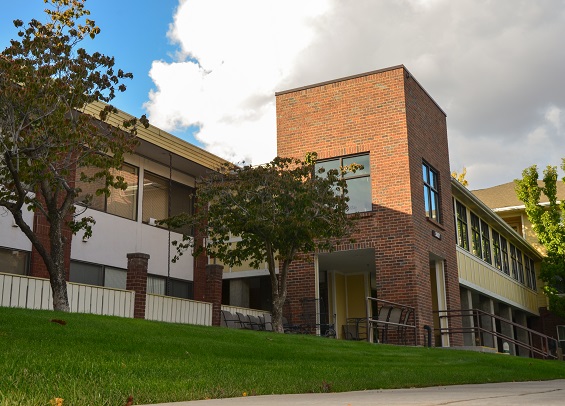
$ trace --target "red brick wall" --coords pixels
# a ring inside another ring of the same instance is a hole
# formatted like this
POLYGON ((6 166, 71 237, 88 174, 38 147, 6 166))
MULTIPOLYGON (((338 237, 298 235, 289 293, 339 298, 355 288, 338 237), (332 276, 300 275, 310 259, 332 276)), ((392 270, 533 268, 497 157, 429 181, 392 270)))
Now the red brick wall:
MULTIPOLYGON (((46 218, 41 211, 37 210, 34 212, 33 227, 34 232, 48 252, 50 252, 49 230, 50 226, 46 218)), ((50 277, 43 259, 39 253, 35 248, 32 248, 30 263, 30 276, 44 278, 48 278, 50 277)), ((69 278, 71 251, 72 232, 65 222, 62 227, 62 232, 64 243, 64 265, 66 273, 65 278, 68 282, 69 278)), ((71 176, 73 187, 74 185, 74 172, 73 170, 71 176)), ((67 221, 71 219, 70 214, 66 219, 67 221)), ((60 202, 62 204, 62 198, 60 202)))
POLYGON ((148 254, 140 253, 127 253, 128 265, 126 285, 126 289, 135 291, 134 316, 136 318, 145 318, 146 296, 148 262, 150 257, 148 254))
MULTIPOLYGON (((423 325, 432 323, 431 289, 429 265, 429 252, 445 259, 449 306, 459 307, 458 284, 455 249, 445 115, 406 71, 401 66, 277 94, 277 139, 278 155, 303 158, 306 153, 316 151, 320 159, 362 152, 370 152, 373 213, 365 214, 360 221, 356 247, 344 246, 337 249, 374 248, 377 279, 377 293, 379 298, 415 306, 419 340, 423 325), (422 158, 434 166, 440 173, 442 205, 444 223, 440 226, 426 219, 423 199, 422 158), (432 230, 440 231, 442 240, 432 237, 432 230)), ((294 264, 290 278, 298 281, 289 282, 289 299, 291 303, 305 293, 311 297, 314 290, 313 265, 294 264)))
POLYGON ((213 310, 212 311, 212 325, 216 326, 220 326, 221 322, 221 312, 222 290, 223 265, 210 264, 205 266, 206 278, 205 296, 204 300, 212 303, 213 310))

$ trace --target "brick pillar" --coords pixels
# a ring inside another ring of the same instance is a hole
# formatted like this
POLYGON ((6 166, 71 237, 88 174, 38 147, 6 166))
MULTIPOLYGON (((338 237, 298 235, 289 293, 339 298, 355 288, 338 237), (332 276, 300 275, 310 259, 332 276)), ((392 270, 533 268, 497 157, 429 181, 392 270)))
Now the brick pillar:
POLYGON ((221 316, 222 287, 223 267, 222 265, 210 264, 206 266, 206 278, 205 297, 205 301, 211 302, 213 306, 212 321, 212 326, 220 326, 221 316))
POLYGON ((140 253, 128 253, 127 256, 128 260, 128 264, 126 285, 126 289, 135 291, 134 314, 134 318, 145 318, 146 295, 147 279, 148 261, 150 257, 148 254, 140 253))

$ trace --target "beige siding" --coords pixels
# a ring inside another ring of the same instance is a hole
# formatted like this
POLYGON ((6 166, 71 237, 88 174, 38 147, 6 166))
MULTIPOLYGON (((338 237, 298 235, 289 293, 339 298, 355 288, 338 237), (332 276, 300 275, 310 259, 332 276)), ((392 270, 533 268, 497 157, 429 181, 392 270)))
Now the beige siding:
POLYGON ((457 247, 457 257, 460 283, 465 286, 479 290, 483 293, 512 306, 518 307, 531 313, 538 314, 538 298, 536 292, 519 283, 509 276, 504 274, 461 248, 457 247))

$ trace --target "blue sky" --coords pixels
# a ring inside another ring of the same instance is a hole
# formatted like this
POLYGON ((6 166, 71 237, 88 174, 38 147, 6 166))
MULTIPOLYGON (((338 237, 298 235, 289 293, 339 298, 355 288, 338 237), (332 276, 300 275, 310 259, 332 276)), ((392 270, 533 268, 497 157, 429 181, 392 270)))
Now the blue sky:
MULTIPOLYGON (((142 105, 147 101, 149 90, 156 87, 148 74, 154 60, 173 61, 177 47, 167 38, 167 33, 179 0, 87 0, 86 6, 91 12, 90 18, 95 20, 102 32, 93 40, 88 39, 83 42, 83 46, 91 52, 97 51, 115 57, 117 67, 134 74, 134 80, 126 81, 127 89, 124 93, 118 92, 113 104, 120 109, 138 117, 146 112, 142 105)), ((15 19, 21 19, 25 23, 34 18, 43 22, 47 19, 43 10, 47 7, 42 0, 3 1, 0 17, 0 48, 4 49, 12 38, 16 38, 17 31, 11 22, 15 19)), ((177 129, 175 135, 181 136, 196 144, 200 144, 192 135, 192 130, 177 129)))
MULTIPOLYGON (((403 64, 447 114, 451 168, 459 172, 466 166, 470 188, 477 189, 513 181, 530 165, 559 165, 565 154, 565 54, 562 42, 565 37, 565 0, 217 0, 87 0, 86 5, 103 32, 87 48, 115 56, 117 66, 135 75, 126 92, 115 100, 116 107, 136 116, 146 113, 152 124, 231 161, 258 164, 271 160, 276 154, 275 92, 403 64)), ((16 34, 11 22, 15 17, 27 21, 32 17, 43 20, 43 0, 4 0, 0 17, 0 47, 16 34)))

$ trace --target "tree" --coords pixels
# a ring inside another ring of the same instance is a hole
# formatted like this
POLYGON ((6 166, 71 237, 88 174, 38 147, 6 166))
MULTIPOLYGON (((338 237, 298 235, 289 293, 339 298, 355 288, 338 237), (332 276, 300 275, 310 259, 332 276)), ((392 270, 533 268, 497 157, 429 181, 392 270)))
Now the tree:
MULTIPOLYGON (((86 217, 78 221, 75 216, 75 203, 77 199, 90 200, 75 184, 75 175, 83 182, 96 182, 97 194, 109 194, 112 188, 126 188, 124 179, 113 175, 113 170, 121 167, 124 152, 131 151, 135 145, 136 119, 125 121, 120 129, 105 123, 109 116, 118 111, 108 103, 114 98, 116 91, 125 91, 124 79, 132 78, 132 74, 114 69, 114 58, 97 52, 90 54, 78 46, 87 38, 94 39, 100 31, 93 20, 88 19, 89 11, 84 8, 84 0, 45 0, 47 19, 45 24, 33 19, 26 25, 20 20, 13 21, 20 39, 12 41, 0 55, 0 204, 13 215, 15 222, 30 241, 43 260, 49 274, 55 310, 69 311, 64 264, 64 246, 71 242, 64 239, 63 229, 68 226, 74 234, 83 229, 87 237, 91 235, 93 219, 86 217), (48 241, 44 241, 23 221, 22 213, 25 209, 38 211, 48 222, 48 241), (102 101, 98 121, 84 113, 85 106, 102 101)), ((138 121, 148 126, 147 120, 143 117, 138 121)))
POLYGON ((454 171, 451 173, 451 176, 463 185, 463 186, 468 187, 468 181, 466 180, 467 168, 465 167, 463 167, 463 169, 461 173, 456 173, 458 172, 454 171))
MULTIPOLYGON (((544 291, 549 299, 549 305, 553 312, 565 317, 565 298, 560 297, 558 293, 564 293, 565 283, 565 201, 558 201, 557 190, 558 173, 556 167, 548 166, 543 173, 543 186, 539 185, 538 180, 539 176, 537 166, 533 165, 522 172, 522 179, 516 180, 517 185, 516 190, 518 198, 524 202, 528 218, 532 224, 539 241, 547 251, 547 255, 542 261, 540 279, 545 282, 544 291), (549 204, 540 204, 541 192, 548 198, 549 204)), ((565 158, 562 163, 561 168, 565 170, 565 158)), ((565 182, 565 177, 561 180, 565 182)))
POLYGON ((254 167, 250 166, 237 167, 226 165, 200 182, 196 192, 196 213, 193 217, 185 216, 169 219, 168 224, 177 228, 181 223, 191 222, 206 239, 205 247, 194 247, 201 239, 186 239, 178 245, 179 252, 190 246, 195 248, 195 255, 203 251, 230 266, 239 265, 244 261, 251 261, 251 266, 256 267, 266 262, 269 270, 272 293, 272 314, 274 331, 282 332, 282 310, 287 294, 287 279, 289 267, 301 254, 321 250, 332 250, 337 240, 347 237, 353 229, 354 216, 347 214, 348 207, 347 186, 342 175, 349 171, 360 169, 361 165, 354 164, 346 168, 334 169, 327 171, 320 167, 316 168, 316 154, 310 154, 304 161, 278 157, 268 164, 254 167), (239 241, 233 243, 229 242, 236 235, 239 241), (278 261, 280 265, 278 276, 275 271, 278 261))

